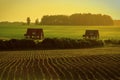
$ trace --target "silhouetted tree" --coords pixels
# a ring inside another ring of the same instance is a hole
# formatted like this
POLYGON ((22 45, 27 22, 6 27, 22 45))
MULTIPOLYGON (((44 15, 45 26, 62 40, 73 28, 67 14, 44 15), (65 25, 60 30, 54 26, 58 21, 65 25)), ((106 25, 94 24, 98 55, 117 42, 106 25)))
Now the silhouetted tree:
POLYGON ((29 26, 31 21, 30 17, 27 17, 27 23, 29 26))
POLYGON ((38 17, 35 21, 35 24, 38 25, 39 24, 39 20, 38 17))

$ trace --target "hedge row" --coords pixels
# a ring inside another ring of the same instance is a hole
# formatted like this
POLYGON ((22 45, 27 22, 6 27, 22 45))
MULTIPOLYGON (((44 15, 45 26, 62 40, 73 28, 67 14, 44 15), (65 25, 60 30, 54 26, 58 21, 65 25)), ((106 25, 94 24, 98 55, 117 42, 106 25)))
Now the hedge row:
POLYGON ((111 44, 120 45, 120 40, 116 40, 108 39, 109 40, 104 40, 105 44, 111 44))
POLYGON ((27 40, 23 39, 23 40, 12 39, 8 41, 6 41, 0 40, 0 50, 34 50, 49 49, 70 49, 85 48, 100 47, 104 45, 102 41, 100 40, 96 41, 98 40, 81 40, 83 39, 79 40, 69 39, 64 38, 60 39, 55 38, 51 39, 49 38, 44 39, 42 42, 36 42, 33 40, 27 40))

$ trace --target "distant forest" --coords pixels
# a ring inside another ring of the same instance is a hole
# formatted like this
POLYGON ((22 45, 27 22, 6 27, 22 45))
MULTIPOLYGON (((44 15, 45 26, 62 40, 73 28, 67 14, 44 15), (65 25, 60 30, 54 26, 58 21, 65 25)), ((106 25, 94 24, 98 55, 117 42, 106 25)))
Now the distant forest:
POLYGON ((92 14, 90 13, 86 14, 82 14, 78 13, 80 14, 73 14, 69 16, 63 15, 46 15, 42 17, 40 24, 43 25, 76 25, 91 26, 109 26, 114 25, 114 22, 112 18, 110 18, 112 17, 108 15, 96 14, 92 14))
POLYGON ((120 25, 120 20, 114 20, 114 25, 120 25))

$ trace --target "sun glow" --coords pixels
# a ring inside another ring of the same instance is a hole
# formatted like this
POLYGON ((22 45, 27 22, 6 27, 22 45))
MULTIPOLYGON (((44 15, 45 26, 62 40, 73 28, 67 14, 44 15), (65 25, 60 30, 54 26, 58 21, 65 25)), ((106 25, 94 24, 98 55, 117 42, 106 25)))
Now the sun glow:
POLYGON ((44 15, 50 15, 59 14, 70 15, 74 13, 87 13, 100 14, 98 13, 102 14, 106 14, 112 16, 113 19, 120 19, 119 13, 120 13, 119 9, 120 7, 118 6, 120 2, 120 1, 116 0, 112 1, 113 0, 73 0, 75 1, 71 0, 0 0, 0 21, 25 21, 28 16, 34 21, 34 19, 39 18, 40 18, 44 15), (115 4, 112 4, 113 3, 115 4))

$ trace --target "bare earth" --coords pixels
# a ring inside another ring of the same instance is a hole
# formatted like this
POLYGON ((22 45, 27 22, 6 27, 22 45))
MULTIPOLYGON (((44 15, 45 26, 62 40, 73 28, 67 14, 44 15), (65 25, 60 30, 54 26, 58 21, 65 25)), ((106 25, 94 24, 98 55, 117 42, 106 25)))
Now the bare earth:
POLYGON ((103 47, 105 48, 100 48, 82 49, 64 50, 49 50, 23 51, 6 51, 0 52, 0 80, 120 80, 120 47, 103 47))

